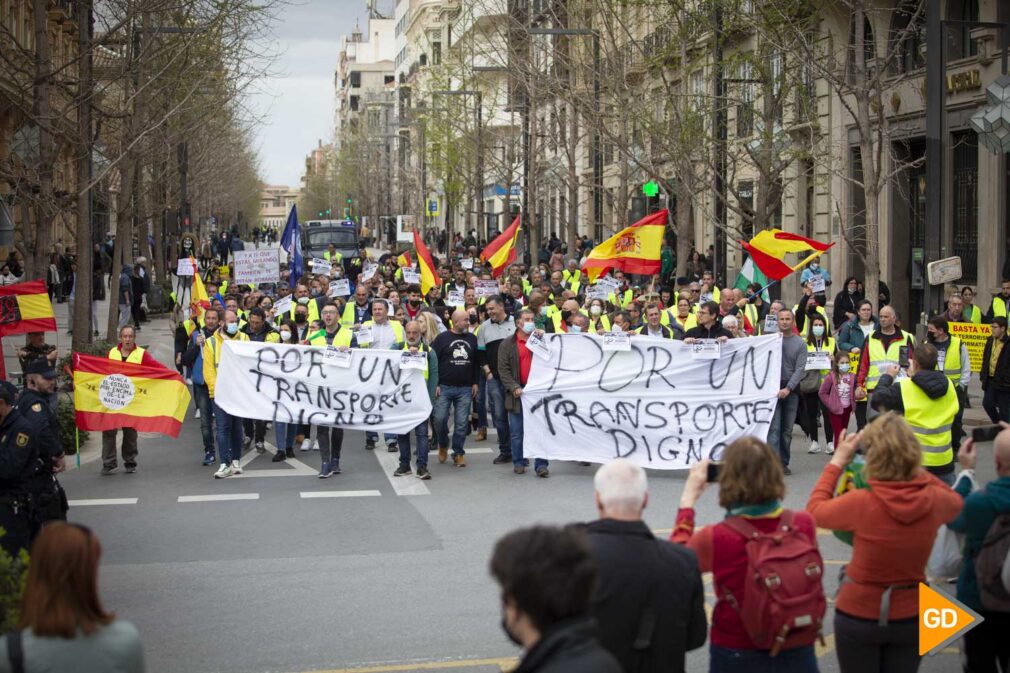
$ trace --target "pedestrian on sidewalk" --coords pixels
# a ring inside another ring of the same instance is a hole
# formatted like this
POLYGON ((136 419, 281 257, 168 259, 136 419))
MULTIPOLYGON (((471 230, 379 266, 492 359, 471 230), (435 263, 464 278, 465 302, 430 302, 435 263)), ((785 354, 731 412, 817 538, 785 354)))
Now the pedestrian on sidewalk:
POLYGON ((131 315, 131 307, 133 303, 132 278, 131 268, 128 264, 123 264, 119 278, 118 300, 119 313, 118 328, 121 328, 129 323, 131 315))
POLYGON ((145 671, 143 648, 138 631, 131 623, 117 619, 113 613, 105 610, 96 588, 101 546, 96 536, 87 528, 79 524, 54 523, 44 528, 33 545, 17 630, 0 642, 0 670, 47 671, 141 673, 145 671), (12 661, 12 670, 6 667, 12 661), (13 642, 13 652, 8 649, 13 642))
MULTIPOLYGON (((144 348, 136 345, 134 328, 129 325, 125 325, 119 329, 119 343, 109 351, 108 356, 110 360, 152 366, 161 366, 144 348)), ((102 431, 103 446, 102 453, 103 466, 101 471, 101 475, 111 475, 117 468, 117 429, 102 431)), ((135 473, 137 466, 138 445, 136 429, 123 427, 122 432, 123 436, 122 447, 122 456, 126 473, 135 473)))
POLYGON ((1010 422, 1010 349, 1007 348, 1008 339, 1007 330, 1008 322, 1006 317, 999 316, 992 319, 990 327, 992 332, 985 345, 979 377, 984 394, 983 399, 983 407, 993 423, 1001 421, 1010 422))

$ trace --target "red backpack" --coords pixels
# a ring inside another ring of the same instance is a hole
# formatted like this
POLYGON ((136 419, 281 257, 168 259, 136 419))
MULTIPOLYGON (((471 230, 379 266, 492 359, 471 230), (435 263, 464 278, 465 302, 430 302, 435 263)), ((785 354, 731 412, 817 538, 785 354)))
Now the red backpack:
POLYGON ((759 649, 769 650, 773 657, 782 649, 789 649, 812 644, 819 638, 826 609, 826 601, 822 585, 823 561, 815 542, 794 526, 794 512, 785 510, 776 531, 764 534, 743 517, 728 517, 723 524, 746 539, 747 566, 745 587, 741 600, 727 591, 723 597, 738 613, 748 635, 759 649))

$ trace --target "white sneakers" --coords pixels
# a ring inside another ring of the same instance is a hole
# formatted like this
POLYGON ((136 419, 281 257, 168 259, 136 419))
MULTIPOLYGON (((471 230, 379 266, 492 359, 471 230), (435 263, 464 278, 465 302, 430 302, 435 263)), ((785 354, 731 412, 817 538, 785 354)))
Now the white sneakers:
POLYGON ((313 440, 307 436, 303 441, 300 447, 300 451, 307 452, 313 450, 318 450, 318 440, 313 440))
POLYGON ((238 460, 233 460, 231 464, 231 474, 234 475, 242 474, 243 471, 238 460))
POLYGON ((818 443, 815 439, 814 441, 812 441, 808 450, 808 454, 813 454, 820 453, 820 448, 818 443))
POLYGON ((214 474, 214 479, 220 479, 228 477, 232 475, 232 468, 229 464, 222 462, 218 469, 214 474))
POLYGON ((200 419, 201 417, 201 413, 199 409, 196 409, 195 414, 195 419, 200 419))
POLYGON ((828 442, 826 446, 825 453, 829 455, 832 455, 835 451, 833 442, 828 442))

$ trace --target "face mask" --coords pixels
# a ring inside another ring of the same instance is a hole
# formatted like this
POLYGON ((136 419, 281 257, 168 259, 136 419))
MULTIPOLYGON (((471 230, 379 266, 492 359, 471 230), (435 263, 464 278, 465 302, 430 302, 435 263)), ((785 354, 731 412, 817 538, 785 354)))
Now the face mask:
POLYGON ((580 333, 582 330, 581 326, 575 325, 573 325, 569 327, 569 332, 574 333, 580 333))
POLYGON ((815 263, 813 263, 812 265, 811 263, 810 269, 813 271, 817 271, 819 268, 819 264, 815 263))
POLYGON ((410 303, 412 307, 416 307, 420 305, 421 301, 418 299, 410 299, 409 302, 410 303))
POLYGON ((478 320, 478 316, 470 314, 468 317, 469 324, 473 325, 477 324, 478 320))
POLYGON ((306 297, 299 297, 297 301, 299 305, 304 305, 308 304, 310 298, 306 297))
POLYGON ((522 327, 523 331, 527 334, 531 334, 535 328, 535 324, 532 322, 527 322, 522 327))
POLYGON ((571 311, 566 310, 562 310, 561 313, 562 320, 566 321, 570 319, 571 315, 571 311))
POLYGON ((839 363, 838 368, 839 372, 845 374, 843 373, 848 373, 850 369, 850 364, 847 362, 841 362, 843 363, 839 363))
POLYGON ((820 325, 815 325, 812 329, 813 334, 817 337, 822 337, 824 333, 824 327, 820 325))
POLYGON ((226 332, 230 335, 235 335, 238 331, 238 323, 231 323, 226 325, 226 332))
POLYGON ((590 309, 590 313, 595 316, 599 316, 602 312, 601 306, 597 305, 593 305, 590 309))
POLYGON ((540 307, 540 315, 542 316, 546 316, 548 312, 548 305, 544 305, 540 307))
POLYGON ((856 288, 848 288, 848 292, 850 295, 856 293, 856 288))
POLYGON ((300 325, 305 323, 307 320, 307 315, 305 314, 296 313, 295 316, 295 322, 300 325))
POLYGON ((280 333, 280 337, 283 342, 286 342, 290 340, 291 336, 291 332, 289 331, 281 331, 280 333))

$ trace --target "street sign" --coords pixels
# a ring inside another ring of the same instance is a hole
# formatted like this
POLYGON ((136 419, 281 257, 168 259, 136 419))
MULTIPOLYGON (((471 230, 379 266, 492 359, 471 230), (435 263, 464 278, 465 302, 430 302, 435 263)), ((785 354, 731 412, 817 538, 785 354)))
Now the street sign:
POLYGON ((959 256, 955 256, 944 259, 931 262, 927 265, 927 279, 930 285, 940 285, 958 280, 962 277, 962 271, 961 260, 959 256))
POLYGON ((438 198, 427 198, 426 201, 426 214, 431 217, 437 217, 440 213, 440 204, 438 198))

